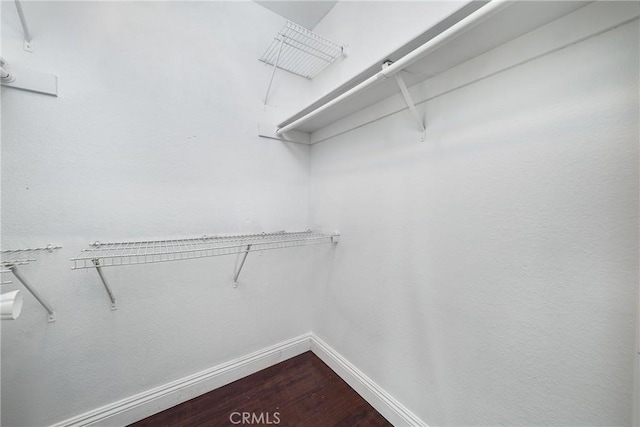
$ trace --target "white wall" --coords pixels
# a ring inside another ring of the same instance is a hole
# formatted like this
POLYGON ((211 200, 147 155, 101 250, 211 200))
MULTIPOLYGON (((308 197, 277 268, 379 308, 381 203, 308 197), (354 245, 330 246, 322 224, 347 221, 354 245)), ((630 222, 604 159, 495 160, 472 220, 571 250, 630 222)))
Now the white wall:
MULTIPOLYGON (((22 51, 22 34, 13 2, 2 2, 2 54, 8 62, 59 75, 59 98, 2 88, 2 242, 5 249, 56 243, 64 249, 43 256, 22 271, 57 310, 57 322, 49 324, 44 311, 28 293, 20 319, 2 324, 2 425, 33 426, 51 424, 310 331, 307 262, 322 249, 270 251, 249 256, 237 289, 231 289, 234 256, 171 263, 104 269, 118 300, 118 310, 113 313, 95 270, 71 271, 70 259, 91 241, 144 238, 187 237, 205 234, 307 229, 308 221, 309 148, 305 146, 275 143, 256 137, 256 122, 271 70, 256 60, 285 21, 253 2, 25 2, 23 6, 34 36, 35 53, 22 51)), ((283 106, 308 89, 308 81, 283 74, 274 83, 273 98, 283 106)), ((20 289, 16 282, 2 290, 20 289)))
MULTIPOLYGON (((311 214, 314 227, 341 230, 341 242, 327 261, 332 267, 315 269, 312 293, 316 306, 313 327, 315 333, 430 425, 631 425, 634 342, 638 295, 638 25, 636 21, 436 98, 419 107, 427 116, 428 140, 422 144, 409 112, 404 111, 311 147, 311 214)), ((477 59, 477 73, 487 66, 477 59)), ((447 73, 437 81, 447 83, 447 73)))
POLYGON ((313 79, 311 89, 311 97, 316 99, 358 74, 364 69, 377 61, 381 61, 389 54, 456 11, 469 2, 460 0, 438 1, 427 1, 339 1, 313 30, 319 34, 323 35, 340 44, 348 45, 347 56, 333 64, 313 79))

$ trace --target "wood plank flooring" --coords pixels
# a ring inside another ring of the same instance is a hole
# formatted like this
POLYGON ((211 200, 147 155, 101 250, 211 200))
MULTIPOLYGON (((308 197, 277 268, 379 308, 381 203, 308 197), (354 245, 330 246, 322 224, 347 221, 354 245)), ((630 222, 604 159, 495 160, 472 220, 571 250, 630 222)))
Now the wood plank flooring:
POLYGON ((152 416, 131 425, 136 427, 149 426, 178 426, 185 427, 208 426, 206 427, 261 425, 292 427, 372 426, 372 427, 392 425, 316 356, 310 351, 305 353, 152 416))

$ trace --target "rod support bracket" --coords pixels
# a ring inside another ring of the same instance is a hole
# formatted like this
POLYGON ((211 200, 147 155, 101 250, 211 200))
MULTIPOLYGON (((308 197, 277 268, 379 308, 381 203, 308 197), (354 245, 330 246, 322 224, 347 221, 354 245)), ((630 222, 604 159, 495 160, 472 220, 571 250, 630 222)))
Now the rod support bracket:
MULTIPOLYGON (((393 75, 404 99, 406 104, 417 123, 421 132, 421 136, 420 141, 423 142, 426 140, 426 127, 424 122, 417 110, 402 76, 398 72, 393 75)), ((382 65, 382 69, 384 70, 390 66, 393 62, 387 59, 382 65)), ((380 73, 386 78, 390 77, 383 73, 380 73)))

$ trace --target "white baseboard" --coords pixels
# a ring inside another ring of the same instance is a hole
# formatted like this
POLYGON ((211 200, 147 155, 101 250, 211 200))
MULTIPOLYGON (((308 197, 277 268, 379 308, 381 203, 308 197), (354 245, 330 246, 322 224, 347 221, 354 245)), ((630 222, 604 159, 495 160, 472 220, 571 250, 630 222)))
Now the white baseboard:
POLYGON ((411 426, 428 427, 428 425, 399 402, 332 348, 319 338, 313 335, 311 337, 311 350, 315 354, 359 394, 381 414, 396 427, 407 426, 411 426))
POLYGON ((429 427, 425 423, 386 392, 322 340, 309 333, 300 336, 197 373, 90 411, 55 424, 51 427, 107 426, 126 425, 135 422, 184 402, 276 364, 311 350, 380 413, 395 426, 412 426, 429 427))
POLYGON ((113 426, 130 424, 225 385, 310 350, 310 333, 300 336, 211 368, 124 399, 57 423, 52 427, 73 426, 113 426))

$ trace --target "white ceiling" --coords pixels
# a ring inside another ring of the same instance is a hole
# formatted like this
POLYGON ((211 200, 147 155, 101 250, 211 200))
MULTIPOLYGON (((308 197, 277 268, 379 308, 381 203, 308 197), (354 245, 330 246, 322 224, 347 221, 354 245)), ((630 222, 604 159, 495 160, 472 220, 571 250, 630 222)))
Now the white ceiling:
POLYGON ((253 0, 257 3, 283 17, 308 29, 312 30, 320 21, 334 6, 338 0, 326 0, 318 1, 296 0, 283 1, 265 0, 253 0))

